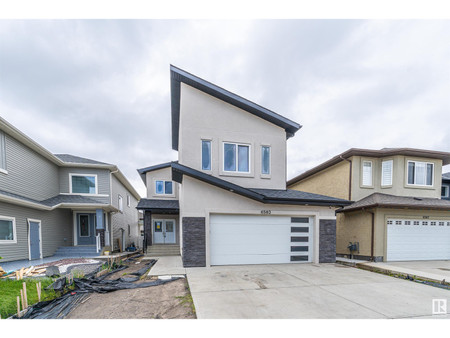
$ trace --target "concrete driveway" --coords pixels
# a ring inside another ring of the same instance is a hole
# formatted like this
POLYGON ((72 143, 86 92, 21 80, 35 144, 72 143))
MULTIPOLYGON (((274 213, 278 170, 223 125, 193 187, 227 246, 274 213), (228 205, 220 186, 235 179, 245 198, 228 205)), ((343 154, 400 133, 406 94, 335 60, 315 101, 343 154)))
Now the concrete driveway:
POLYGON ((187 277, 198 318, 295 318, 299 319, 310 318, 450 318, 450 291, 349 267, 336 264, 285 264, 281 265, 264 265, 226 266, 206 268, 186 268, 187 277), (432 299, 446 299, 448 304, 446 315, 432 315, 432 299))

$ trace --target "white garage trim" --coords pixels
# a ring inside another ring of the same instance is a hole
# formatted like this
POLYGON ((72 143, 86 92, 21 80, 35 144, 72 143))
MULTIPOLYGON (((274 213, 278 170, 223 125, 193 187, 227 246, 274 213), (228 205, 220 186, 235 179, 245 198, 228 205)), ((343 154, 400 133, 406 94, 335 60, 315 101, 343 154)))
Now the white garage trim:
POLYGON ((210 232, 210 265, 264 264, 272 264, 306 262, 312 262, 315 245, 314 238, 314 218, 306 216, 293 217, 289 216, 255 215, 235 215, 213 214, 209 216, 210 232))
POLYGON ((450 219, 410 219, 388 218, 386 222, 387 236, 387 246, 386 261, 392 261, 429 260, 441 260, 450 259, 450 219))

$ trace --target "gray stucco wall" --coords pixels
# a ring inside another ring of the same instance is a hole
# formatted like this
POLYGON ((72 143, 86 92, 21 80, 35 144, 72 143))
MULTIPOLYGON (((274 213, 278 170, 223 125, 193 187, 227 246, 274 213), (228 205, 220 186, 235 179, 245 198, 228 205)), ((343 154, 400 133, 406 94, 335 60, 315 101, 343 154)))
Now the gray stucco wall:
POLYGON ((42 234, 42 249, 43 257, 52 256, 59 246, 69 246, 73 245, 73 225, 72 212, 67 209, 59 209, 52 211, 42 211, 6 203, 0 202, 0 216, 15 217, 16 229, 17 243, 13 244, 0 244, 0 256, 2 256, 4 261, 9 261, 29 258, 28 247, 28 226, 27 219, 34 219, 41 220, 42 234))
POLYGON ((206 226, 205 222, 205 218, 201 217, 183 217, 182 220, 183 242, 182 256, 183 260, 183 267, 202 267, 206 266, 206 246, 205 239, 206 241, 205 232, 206 226))
POLYGON ((26 146, 9 135, 5 133, 6 149, 6 168, 8 174, 0 173, 0 189, 6 191, 37 200, 44 200, 59 194, 58 170, 58 166, 26 146))
POLYGON ((320 230, 319 237, 319 263, 336 263, 336 220, 320 220, 319 223, 320 230))
POLYGON ((125 247, 133 242, 134 242, 137 246, 140 240, 139 227, 138 223, 139 219, 138 210, 136 209, 138 201, 118 179, 113 175, 111 176, 112 188, 112 205, 117 208, 119 208, 119 194, 122 198, 123 202, 123 212, 118 212, 111 215, 111 223, 113 234, 113 248, 118 250, 117 243, 117 237, 122 241, 122 233, 121 229, 125 229, 125 247), (130 196, 131 201, 130 206, 127 205, 127 195, 130 196), (128 225, 130 225, 130 235, 128 235, 128 225))
POLYGON ((70 173, 79 174, 88 174, 97 175, 98 193, 100 195, 108 195, 106 196, 94 196, 87 195, 88 197, 100 202, 109 204, 110 200, 110 170, 106 169, 82 168, 68 167, 61 167, 59 170, 59 185, 61 193, 70 193, 70 180, 69 175, 70 173))

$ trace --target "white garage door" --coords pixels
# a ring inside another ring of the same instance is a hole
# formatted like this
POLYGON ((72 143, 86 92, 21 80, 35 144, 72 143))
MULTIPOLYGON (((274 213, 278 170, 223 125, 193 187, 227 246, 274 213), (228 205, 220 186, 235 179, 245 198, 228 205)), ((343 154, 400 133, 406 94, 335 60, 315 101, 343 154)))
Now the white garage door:
POLYGON ((450 220, 428 220, 400 219, 387 219, 387 261, 394 261, 423 260, 437 260, 450 259, 450 220))
POLYGON ((312 218, 302 217, 260 216, 236 215, 210 215, 210 241, 211 265, 259 264, 285 263, 296 262, 312 262, 313 234, 312 218))

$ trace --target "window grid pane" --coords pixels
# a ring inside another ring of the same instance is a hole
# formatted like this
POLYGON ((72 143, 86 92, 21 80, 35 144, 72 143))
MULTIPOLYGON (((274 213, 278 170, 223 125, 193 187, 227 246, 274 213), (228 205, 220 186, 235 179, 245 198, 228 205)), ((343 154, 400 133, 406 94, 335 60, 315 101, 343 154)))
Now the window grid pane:
POLYGON ((413 162, 409 162, 408 165, 408 184, 414 184, 415 170, 415 163, 413 162))
POLYGON ((363 162, 363 185, 366 186, 371 186, 372 184, 372 163, 370 162, 363 162))
POLYGON ((163 181, 156 181, 156 187, 155 185, 156 194, 164 194, 164 186, 163 181))
POLYGON ((241 172, 249 172, 249 147, 247 146, 238 145, 238 171, 241 172))
POLYGON ((96 188, 95 177, 93 176, 72 176, 72 193, 94 194, 96 193, 96 188))
POLYGON ((236 171, 236 145, 234 144, 225 143, 224 146, 224 170, 227 171, 236 171))
POLYGON ((430 186, 432 185, 433 177, 433 165, 429 163, 427 165, 427 171, 426 184, 430 186))
POLYGON ((165 194, 172 194, 173 192, 172 185, 172 181, 165 181, 165 194))
POLYGON ((392 185, 392 173, 393 161, 391 160, 389 161, 383 161, 382 164, 382 185, 385 186, 392 185))
POLYGON ((211 170, 211 141, 208 141, 202 140, 202 170, 211 170))
POLYGON ((262 146, 262 174, 270 174, 270 147, 266 146, 262 146))

